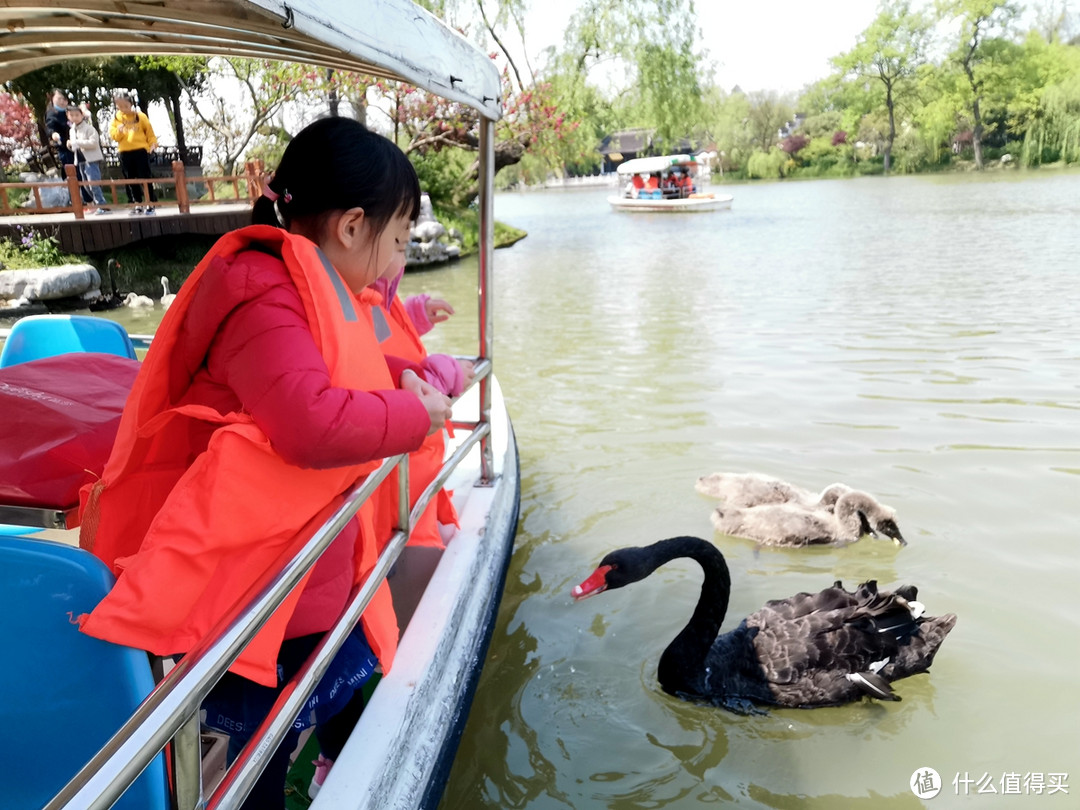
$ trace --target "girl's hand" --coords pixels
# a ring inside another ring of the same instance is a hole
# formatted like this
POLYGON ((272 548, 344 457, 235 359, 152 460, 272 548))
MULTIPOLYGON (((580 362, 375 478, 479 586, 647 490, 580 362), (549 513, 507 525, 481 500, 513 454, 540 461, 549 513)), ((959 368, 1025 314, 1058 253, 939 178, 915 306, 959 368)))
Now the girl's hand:
POLYGON ((425 302, 425 311, 430 322, 434 324, 447 320, 456 311, 446 300, 430 298, 425 302))
POLYGON ((419 378, 413 371, 407 370, 402 373, 400 382, 402 389, 411 391, 418 396, 428 413, 431 422, 431 426, 427 435, 431 435, 443 428, 452 415, 450 399, 433 386, 419 378))
POLYGON ((463 386, 463 390, 468 388, 476 374, 475 369, 475 365, 471 360, 458 359, 458 362, 463 372, 464 381, 463 386))

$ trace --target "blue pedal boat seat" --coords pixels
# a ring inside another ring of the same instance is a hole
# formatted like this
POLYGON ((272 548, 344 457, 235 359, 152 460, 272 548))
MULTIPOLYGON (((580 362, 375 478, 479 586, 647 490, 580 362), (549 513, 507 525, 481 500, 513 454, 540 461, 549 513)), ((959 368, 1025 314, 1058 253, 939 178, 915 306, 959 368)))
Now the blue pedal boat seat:
MULTIPOLYGON (((0 645, 4 651, 0 674, 0 805, 6 808, 40 808, 65 786, 130 716, 154 686, 148 655, 143 651, 108 643, 81 633, 74 618, 93 609, 114 583, 113 577, 102 562, 84 550, 45 540, 0 537, 0 645)), ((128 810, 169 810, 169 801, 163 756, 159 755, 113 807, 128 810)))
POLYGON ((75 352, 95 352, 137 359, 134 346, 124 327, 117 322, 95 316, 58 314, 27 316, 19 320, 13 325, 0 353, 0 369, 28 361, 75 352))

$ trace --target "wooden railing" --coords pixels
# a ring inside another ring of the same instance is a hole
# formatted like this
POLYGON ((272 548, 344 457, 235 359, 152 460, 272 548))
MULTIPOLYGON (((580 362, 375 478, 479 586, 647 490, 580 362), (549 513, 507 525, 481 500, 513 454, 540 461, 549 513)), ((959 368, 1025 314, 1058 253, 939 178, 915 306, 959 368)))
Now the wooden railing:
POLYGON ((242 175, 187 177, 184 162, 175 159, 172 163, 172 176, 129 179, 104 179, 97 181, 78 180, 74 165, 64 165, 65 179, 42 182, 0 183, 0 216, 27 215, 54 213, 73 213, 76 220, 84 219, 86 210, 98 206, 83 201, 80 189, 102 188, 108 206, 122 209, 149 204, 149 185, 174 188, 174 198, 156 203, 176 204, 181 214, 189 214, 193 205, 197 206, 244 201, 252 203, 261 195, 266 175, 261 161, 248 162, 242 175), (65 206, 44 206, 40 190, 50 187, 66 188, 71 203, 65 206), (28 189, 36 204, 33 208, 11 204, 10 191, 28 189), (142 187, 144 202, 120 202, 120 190, 129 186, 142 187), (191 199, 188 188, 190 182, 206 185, 208 195, 204 198, 191 199), (232 189, 233 196, 219 197, 221 185, 232 189))

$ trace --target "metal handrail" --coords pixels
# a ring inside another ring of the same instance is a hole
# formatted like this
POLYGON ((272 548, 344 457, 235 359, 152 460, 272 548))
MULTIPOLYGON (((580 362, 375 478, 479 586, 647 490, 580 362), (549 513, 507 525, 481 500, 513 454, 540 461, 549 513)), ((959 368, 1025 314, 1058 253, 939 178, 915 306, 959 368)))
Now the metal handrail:
MULTIPOLYGON (((391 471, 409 457, 402 455, 388 458, 349 492, 341 506, 320 526, 314 530, 302 548, 277 572, 266 572, 192 650, 186 653, 126 722, 101 749, 46 806, 43 810, 104 810, 112 806, 172 738, 197 713, 204 698, 246 646, 391 471)), ((233 808, 246 796, 339 648, 401 552, 417 518, 472 448, 490 435, 490 422, 481 419, 414 504, 404 531, 399 530, 379 556, 375 567, 355 594, 345 612, 281 695, 263 724, 247 744, 214 795, 212 807, 233 808)), ((473 385, 491 376, 491 362, 483 359, 478 365, 473 385)), ((407 463, 401 466, 399 486, 407 493, 407 463)))
MULTIPOLYGON (((453 470, 482 438, 490 434, 490 424, 481 424, 467 438, 444 465, 439 475, 423 492, 409 514, 407 530, 399 528, 384 549, 367 580, 352 597, 345 611, 298 672, 284 687, 267 717, 251 737, 210 799, 208 806, 212 810, 232 810, 240 805, 255 784, 266 764, 288 733, 295 719, 327 670, 334 656, 352 631, 377 589, 385 579, 405 547, 413 527, 430 501, 444 484, 453 470)), ((403 465, 399 472, 403 489, 407 492, 407 465, 403 465)))

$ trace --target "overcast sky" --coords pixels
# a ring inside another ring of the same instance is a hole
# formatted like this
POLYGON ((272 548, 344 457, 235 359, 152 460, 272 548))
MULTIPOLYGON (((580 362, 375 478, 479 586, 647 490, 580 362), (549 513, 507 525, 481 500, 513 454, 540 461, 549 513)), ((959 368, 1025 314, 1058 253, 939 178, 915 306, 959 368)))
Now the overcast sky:
MULTIPOLYGON (((877 0, 828 0, 818 5, 801 0, 699 0, 696 4, 702 35, 701 46, 718 66, 717 79, 719 85, 728 91, 737 83, 744 91, 761 90, 795 91, 827 75, 830 71, 829 59, 853 47, 859 34, 867 28, 877 14, 877 0)), ((526 37, 530 53, 537 53, 548 45, 561 45, 563 32, 580 0, 531 0, 532 7, 526 21, 526 37)))

